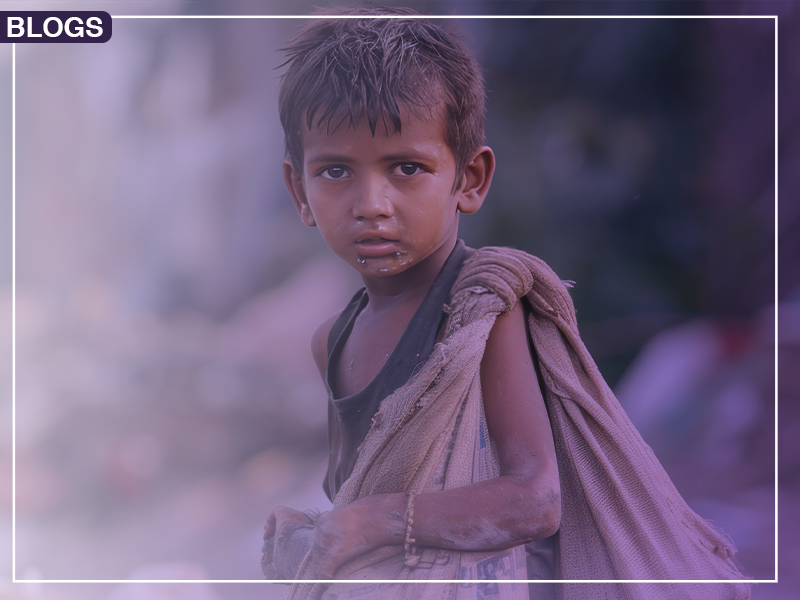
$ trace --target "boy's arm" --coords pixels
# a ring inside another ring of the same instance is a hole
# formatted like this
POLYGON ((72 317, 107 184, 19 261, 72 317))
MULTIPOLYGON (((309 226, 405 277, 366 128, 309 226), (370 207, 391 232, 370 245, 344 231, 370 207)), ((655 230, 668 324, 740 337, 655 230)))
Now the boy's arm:
MULTIPOLYGON (((481 369, 481 377, 486 418, 500 461, 501 477, 461 487, 419 495, 415 501, 411 535, 419 546, 471 551, 500 550, 552 535, 558 528, 560 520, 560 491, 556 458, 551 428, 533 364, 523 308, 518 304, 513 310, 499 317, 489 337, 481 369)), ((404 494, 385 494, 367 497, 323 515, 315 526, 314 556, 315 570, 321 578, 332 578, 338 567, 358 555, 384 545, 405 543, 407 499, 404 494)))
POLYGON ((312 336, 311 347, 313 358, 324 382, 326 375, 328 352, 328 340, 330 332, 339 315, 335 314, 321 324, 312 336))

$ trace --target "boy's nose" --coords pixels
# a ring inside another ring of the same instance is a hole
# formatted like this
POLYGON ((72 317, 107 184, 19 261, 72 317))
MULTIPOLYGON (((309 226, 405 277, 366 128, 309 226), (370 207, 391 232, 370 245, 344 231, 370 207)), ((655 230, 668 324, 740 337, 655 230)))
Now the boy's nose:
POLYGON ((394 209, 389 194, 389 184, 377 178, 366 178, 356 190, 356 197, 353 204, 353 215, 357 218, 372 219, 380 217, 391 218, 394 214, 394 209))

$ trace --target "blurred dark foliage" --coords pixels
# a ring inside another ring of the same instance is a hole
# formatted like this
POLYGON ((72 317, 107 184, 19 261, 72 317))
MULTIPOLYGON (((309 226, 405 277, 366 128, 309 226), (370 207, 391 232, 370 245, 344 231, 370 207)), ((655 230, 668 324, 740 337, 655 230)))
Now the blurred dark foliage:
POLYGON ((662 328, 698 316, 745 318, 773 300, 774 161, 773 26, 771 21, 616 19, 604 21, 544 20, 484 21, 479 51, 489 87, 488 137, 498 156, 498 170, 491 197, 480 214, 466 224, 478 246, 500 240, 544 257, 563 277, 577 281, 573 294, 590 345, 612 384, 643 341, 662 328), (619 317, 638 320, 624 345, 593 324, 619 317))

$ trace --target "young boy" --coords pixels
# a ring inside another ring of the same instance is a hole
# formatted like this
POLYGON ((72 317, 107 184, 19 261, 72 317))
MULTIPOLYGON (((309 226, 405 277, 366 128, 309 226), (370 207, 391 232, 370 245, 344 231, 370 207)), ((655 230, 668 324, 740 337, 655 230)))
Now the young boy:
MULTIPOLYGON (((528 598, 528 585, 495 580, 556 579, 740 579, 729 542, 687 507, 606 386, 578 336, 572 304, 563 284, 541 260, 511 249, 468 250, 457 238, 459 213, 477 212, 488 193, 496 158, 483 142, 484 88, 477 64, 450 34, 403 9, 380 9, 310 22, 288 46, 288 69, 281 83, 280 114, 286 137, 285 181, 303 222, 318 229, 332 250, 361 274, 365 286, 341 313, 322 324, 312 339, 312 352, 329 392, 329 468, 324 486, 335 507, 317 518, 278 506, 267 520, 262 568, 269 578, 328 580, 479 580, 487 583, 414 586, 393 584, 295 584, 291 597, 528 598)), ((558 597, 623 598, 747 598, 748 587, 742 584, 560 584, 558 597)), ((531 597, 547 597, 554 589, 531 585, 531 597)))

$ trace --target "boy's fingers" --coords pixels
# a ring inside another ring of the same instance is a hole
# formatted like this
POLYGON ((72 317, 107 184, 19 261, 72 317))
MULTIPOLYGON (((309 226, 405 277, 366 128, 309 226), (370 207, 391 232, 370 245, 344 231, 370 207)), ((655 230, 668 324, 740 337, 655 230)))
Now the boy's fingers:
POLYGON ((296 521, 296 515, 302 515, 304 519, 308 519, 308 517, 299 511, 284 506, 276 506, 268 518, 264 530, 264 539, 274 536, 280 522, 293 519, 293 517, 296 521))
POLYGON ((266 523, 264 527, 263 539, 266 540, 271 537, 273 537, 275 533, 276 523, 276 516, 274 511, 268 518, 266 523))
POLYGON ((265 539, 262 549, 263 560, 270 562, 273 560, 274 548, 274 537, 271 536, 265 539))
POLYGON ((269 565, 273 563, 273 552, 270 545, 270 549, 264 551, 262 557, 261 562, 262 570, 269 565))

